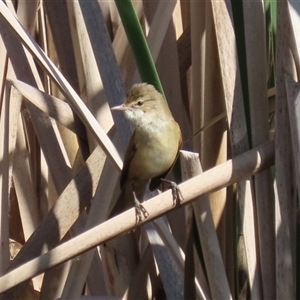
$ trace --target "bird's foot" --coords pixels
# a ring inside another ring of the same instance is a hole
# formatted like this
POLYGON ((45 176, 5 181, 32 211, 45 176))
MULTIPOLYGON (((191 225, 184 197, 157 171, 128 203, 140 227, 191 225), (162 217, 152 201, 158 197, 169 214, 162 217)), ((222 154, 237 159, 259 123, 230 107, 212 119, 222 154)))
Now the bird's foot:
POLYGON ((133 192, 135 204, 136 216, 136 222, 138 225, 141 221, 142 223, 143 218, 146 219, 149 215, 149 214, 138 199, 137 198, 134 192, 133 192))
POLYGON ((173 202, 173 206, 180 205, 182 204, 183 200, 184 200, 181 192, 178 185, 175 182, 161 178, 161 181, 168 183, 169 185, 168 187, 172 190, 173 202))

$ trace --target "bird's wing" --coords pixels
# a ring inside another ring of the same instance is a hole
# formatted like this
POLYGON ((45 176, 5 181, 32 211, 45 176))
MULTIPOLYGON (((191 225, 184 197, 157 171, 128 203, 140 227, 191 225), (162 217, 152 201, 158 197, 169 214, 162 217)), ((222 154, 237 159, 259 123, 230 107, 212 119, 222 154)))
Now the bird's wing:
POLYGON ((121 188, 123 188, 127 175, 131 161, 136 151, 136 149, 134 141, 135 133, 136 132, 135 130, 131 137, 124 157, 124 164, 121 172, 120 183, 121 188))
POLYGON ((158 187, 161 183, 161 179, 166 177, 170 171, 173 167, 177 160, 179 155, 179 152, 182 146, 182 138, 181 138, 178 144, 178 151, 175 159, 173 163, 167 171, 160 175, 156 177, 152 178, 149 187, 150 191, 152 191, 158 188, 158 187))

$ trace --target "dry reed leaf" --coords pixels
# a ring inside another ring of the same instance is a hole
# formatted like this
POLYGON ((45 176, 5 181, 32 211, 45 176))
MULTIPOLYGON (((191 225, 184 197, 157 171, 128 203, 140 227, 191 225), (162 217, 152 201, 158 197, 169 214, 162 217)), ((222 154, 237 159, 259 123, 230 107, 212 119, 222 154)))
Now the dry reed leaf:
POLYGON ((88 274, 86 289, 88 290, 90 295, 100 295, 107 294, 106 286, 105 285, 103 272, 104 272, 100 255, 99 247, 96 249, 98 250, 91 264, 90 270, 88 274))
MULTIPOLYGON (((98 3, 96 2, 80 2, 80 7, 85 23, 96 62, 101 76, 107 99, 112 106, 120 103, 125 97, 125 90, 116 61, 111 43, 111 40, 108 34, 104 19, 98 3)), ((105 270, 105 275, 110 279, 106 281, 108 286, 108 291, 113 291, 118 295, 122 295, 127 287, 132 273, 136 269, 137 261, 137 255, 133 239, 131 235, 114 240, 107 242, 103 248, 103 258, 105 270), (117 253, 117 255, 111 255, 111 253, 117 253), (107 250, 105 254, 105 249, 107 250)), ((118 116, 115 113, 114 119, 116 130, 121 133, 120 138, 121 152, 124 151, 131 132, 128 125, 124 120, 124 116, 118 116)))
MULTIPOLYGON (((300 130, 299 121, 300 113, 299 109, 300 93, 300 86, 298 82, 295 82, 291 75, 285 74, 285 81, 287 97, 287 101, 289 112, 289 120, 290 124, 291 136, 293 155, 293 169, 295 173, 295 181, 298 188, 298 196, 300 189, 300 171, 299 167, 300 149, 300 130)), ((291 220, 290 223, 291 228, 291 232, 296 235, 296 228, 294 227, 299 215, 299 207, 295 198, 291 200, 290 206, 292 211, 290 215, 291 220)), ((296 251, 296 246, 294 242, 294 237, 292 237, 291 245, 292 251, 296 251)), ((296 261, 288 262, 289 263, 293 263, 294 268, 296 268, 296 261)), ((294 286, 297 287, 297 282, 293 282, 294 286)), ((293 257, 290 258, 293 259, 293 257)))
MULTIPOLYGON (((245 119, 245 114, 240 74, 236 46, 236 39, 233 24, 232 13, 230 4, 224 1, 216 2, 212 1, 212 8, 216 32, 222 78, 224 96, 225 100, 231 145, 232 153, 233 157, 245 151, 249 148, 247 137, 247 131, 245 119)), ((261 280, 261 270, 257 268, 258 263, 257 244, 255 229, 256 225, 255 220, 253 204, 253 196, 252 180, 238 181, 238 194, 240 213, 244 237, 247 258, 248 272, 251 294, 252 298, 261 298, 262 293, 261 280)))
POLYGON ((276 238, 275 242, 276 248, 276 297, 279 299, 290 299, 295 298, 296 284, 295 274, 296 270, 295 244, 296 234, 296 215, 295 217, 296 200, 293 195, 293 175, 291 171, 293 167, 292 154, 292 145, 291 138, 285 80, 284 73, 295 74, 294 63, 290 50, 290 42, 292 38, 292 33, 289 20, 288 7, 287 1, 281 1, 277 3, 277 12, 276 61, 276 112, 275 125, 276 131, 275 138, 276 150, 275 159, 276 177, 275 200, 275 230, 276 238))
MULTIPOLYGON (((247 72, 251 125, 251 136, 252 146, 254 147, 267 141, 269 135, 268 112, 267 89, 267 61, 266 56, 261 53, 267 53, 266 46, 264 8, 264 3, 260 1, 253 3, 245 1, 243 3, 245 34, 247 66, 247 72)), ((272 204, 272 187, 270 169, 254 176, 256 209, 258 228, 258 239, 261 271, 262 275, 262 290, 264 299, 271 299, 275 298, 275 255, 274 251, 275 246, 274 221, 274 207, 272 204)))
MULTIPOLYGON (((200 262, 197 251, 195 245, 195 239, 199 239, 199 236, 195 234, 194 225, 194 218, 197 222, 198 215, 194 213, 194 204, 187 206, 185 210, 186 214, 186 223, 187 241, 185 249, 185 294, 185 298, 192 299, 196 298, 197 293, 197 299, 211 299, 211 294, 204 268, 202 261, 200 262)), ((187 180, 198 174, 194 174, 199 162, 199 154, 194 153, 181 150, 180 155, 181 169, 182 177, 183 181, 187 180)), ((202 197, 205 199, 206 195, 202 197)))
POLYGON ((190 230, 185 251, 186 251, 185 267, 184 288, 184 295, 185 299, 195 299, 197 294, 197 299, 201 300, 204 299, 210 299, 211 297, 206 275, 203 268, 202 262, 200 262, 197 251, 194 247, 194 243, 193 241, 194 237, 192 227, 189 227, 190 230))
POLYGON ((285 81, 287 93, 287 98, 289 111, 289 115, 291 134, 293 150, 294 169, 296 174, 296 181, 299 192, 300 190, 300 151, 300 126, 299 122, 300 118, 299 104, 300 98, 300 87, 299 83, 295 82, 290 75, 286 74, 285 77, 285 81))
MULTIPOLYGON (((136 241, 136 237, 134 232, 129 232, 113 238, 100 245, 101 256, 105 272, 104 271, 106 285, 108 294, 112 294, 120 297, 124 295, 130 284, 134 275, 138 269, 139 259, 139 251, 138 246, 136 241)), ((145 286, 141 286, 142 289, 146 288, 145 286)), ((117 224, 121 226, 122 228, 122 224, 117 224)), ((102 223, 105 224, 106 222, 102 223)))
MULTIPOLYGON (((61 23, 68 19, 66 9, 62 9, 62 2, 57 2, 53 5, 45 5, 47 17, 47 25, 46 23, 46 19, 40 19, 40 23, 46 30, 46 35, 44 38, 48 39, 47 47, 48 55, 61 69, 71 85, 77 90, 77 77, 73 55, 72 56, 73 51, 72 46, 68 39, 70 40, 68 27, 61 23), (59 42, 61 37, 64 37, 64 43, 59 42), (53 22, 53 14, 57 20, 53 22), (50 34, 49 24, 51 28, 51 32, 50 34), (59 29, 56 28, 61 25, 59 29)), ((67 262, 47 271, 44 275, 43 283, 41 288, 40 297, 58 298, 61 294, 66 278, 70 268, 70 262, 67 262)), ((85 157, 83 147, 83 143, 80 143, 81 139, 76 139, 75 135, 62 126, 59 126, 58 129, 64 143, 66 153, 69 160, 74 161, 77 152, 81 151, 83 157, 85 157), (78 150, 78 143, 79 141, 80 150, 78 150)), ((63 98, 57 87, 50 82, 48 89, 54 95, 58 95, 58 97, 63 98)), ((52 194, 52 190, 51 181, 49 183, 49 198, 57 198, 57 196, 52 194)), ((85 128, 83 128, 84 132, 84 140, 85 138, 85 128)))
POLYGON ((0 275, 4 274, 9 264, 9 224, 8 220, 9 214, 9 205, 10 192, 13 167, 14 152, 16 144, 17 130, 21 104, 21 98, 19 93, 8 84, 7 85, 5 91, 5 95, 3 99, 1 110, 0 129, 0 154, 1 170, 2 176, 0 176, 0 193, 1 197, 0 214, 0 238, 1 242, 0 247, 0 275))
POLYGON ((168 299, 183 299, 183 270, 180 270, 176 264, 172 256, 170 256, 169 251, 164 242, 157 233, 154 227, 152 221, 144 226, 147 232, 147 237, 148 237, 157 266, 163 286, 165 292, 168 299))
MULTIPOLYGON (((39 255, 45 251, 45 247, 51 248, 54 247, 67 232, 94 195, 101 173, 103 167, 104 159, 103 151, 99 148, 96 148, 90 157, 77 175, 69 184, 61 195, 57 200, 54 206, 43 219, 38 228, 34 232, 28 241, 24 245, 18 256, 12 261, 9 268, 13 268, 39 255)), ((10 290, 11 296, 19 293, 23 286, 20 286, 11 291, 10 290)))
POLYGON ((3 95, 5 87, 6 81, 6 79, 8 60, 7 52, 1 34, 0 37, 0 53, 2 53, 0 60, 0 106, 2 105, 3 95))
MULTIPOLYGON (((62 291, 61 292, 61 299, 78 299, 82 293, 84 285, 86 282, 89 269, 92 263, 96 263, 93 260, 96 254, 96 248, 89 251, 76 258, 71 261, 71 268, 68 273, 67 278, 62 291)), ((102 269, 102 264, 97 263, 98 271, 100 271, 100 277, 96 276, 98 285, 101 283, 103 289, 103 275, 101 271, 102 269)), ((104 288, 100 293, 107 293, 104 288)), ((93 274, 94 277, 97 274, 93 274)))
MULTIPOLYGON (((213 221, 209 198, 208 196, 203 196, 193 203, 193 207, 196 218, 197 226, 200 237, 204 260, 210 289, 211 297, 214 299, 220 299, 224 297, 227 299, 232 299, 231 291, 230 291, 227 278, 223 260, 218 239, 215 226, 213 221)), ((181 163, 182 169, 186 174, 182 180, 186 180, 202 173, 202 168, 199 159, 199 154, 181 151, 181 163)))
POLYGON ((45 272, 41 288, 40 295, 40 299, 44 298, 56 299, 60 296, 67 277, 70 271, 71 261, 68 261, 48 270, 45 272))
POLYGON ((15 154, 13 173, 13 179, 14 185, 16 192, 22 225, 25 240, 26 242, 33 232, 38 226, 41 218, 39 210, 39 203, 34 186, 32 180, 33 176, 30 167, 29 153, 27 148, 26 143, 23 127, 21 122, 21 118, 19 118, 19 125, 17 137, 17 142, 15 154))
POLYGON ((107 101, 106 96, 96 60, 94 49, 91 43, 90 35, 95 35, 97 28, 94 28, 94 32, 88 30, 80 6, 79 2, 68 1, 67 5, 70 23, 70 27, 73 43, 73 50, 75 53, 77 68, 79 71, 79 78, 82 94, 88 107, 105 132, 107 132, 111 129, 113 122, 109 107, 107 101))
MULTIPOLYGON (((205 60, 206 50, 205 52, 206 44, 206 2, 198 1, 193 1, 190 3, 191 7, 191 60, 192 64, 191 75, 191 92, 190 109, 191 121, 193 128, 193 132, 197 132, 199 128, 204 127, 204 112, 202 108, 204 102, 205 88, 205 66, 206 58, 205 60)), ((201 137, 197 136, 193 138, 193 150, 198 152, 201 148, 201 137)))
MULTIPOLYGON (((119 176, 119 170, 115 169, 110 161, 106 160, 99 182, 94 198, 89 209, 88 217, 83 229, 84 231, 89 229, 106 220, 110 205, 111 201, 107 201, 108 199, 112 199, 119 176)), ((63 298, 68 299, 76 298, 80 297, 83 288, 87 278, 93 259, 95 259, 95 251, 93 250, 84 254, 79 257, 73 262, 72 267, 72 271, 68 278, 69 283, 64 289, 62 295, 63 298)), ((104 275, 101 277, 97 276, 99 281, 104 275)))
POLYGON ((18 20, 19 20, 21 24, 23 24, 26 29, 26 30, 32 37, 34 34, 37 16, 37 11, 39 6, 39 2, 38 0, 34 0, 27 3, 26 1, 22 2, 22 1, 18 4, 17 9, 18 20))
MULTIPOLYGON (((185 106, 183 101, 182 96, 180 81, 180 76, 178 62, 178 55, 176 34, 175 29, 173 24, 174 20, 173 17, 168 25, 166 33, 160 49, 159 55, 156 60, 157 70, 163 85, 165 95, 169 106, 175 120, 179 123, 182 133, 184 141, 187 141, 185 146, 189 148, 192 144, 188 142, 192 134, 190 124, 188 117, 188 113, 185 106)), ((150 31, 152 26, 154 19, 151 24, 150 31)), ((155 40, 155 44, 160 42, 155 40)), ((149 44, 150 50, 151 48, 151 44, 149 44)))
POLYGON ((82 124, 75 121, 73 112, 69 105, 63 101, 57 98, 47 94, 23 82, 16 80, 11 80, 12 85, 25 97, 25 99, 29 101, 41 110, 80 137, 85 138, 85 129, 82 124))
MULTIPOLYGON (((156 64, 158 73, 162 82, 165 95, 170 108, 175 119, 180 125, 184 140, 191 136, 189 129, 189 123, 187 117, 186 111, 181 98, 180 78, 178 64, 178 56, 176 34, 174 26, 174 9, 176 4, 173 0, 168 2, 159 2, 154 5, 145 5, 145 17, 149 25, 149 30, 147 36, 147 40, 153 59, 156 64), (161 16, 163 10, 165 13, 163 19, 161 16)), ((180 245, 183 245, 185 240, 184 233, 185 224, 184 223, 184 209, 167 215, 172 234, 177 238, 180 245)), ((161 273, 163 273, 163 264, 168 271, 168 264, 162 261, 162 266, 158 260, 157 262, 161 273)), ((132 81, 136 82, 135 77, 132 81)))
POLYGON ((294 58, 297 71, 298 78, 299 80, 300 72, 300 42, 298 38, 298 35, 300 31, 300 15, 299 17, 300 11, 300 6, 298 2, 294 1, 295 2, 288 1, 288 7, 291 24, 291 32, 292 30, 291 38, 290 43, 291 41, 291 49, 293 53, 293 58, 294 58))
MULTIPOLYGON (((181 78, 185 77, 187 72, 191 65, 191 26, 188 26, 184 31, 177 41, 178 55, 178 59, 179 71, 181 78)), ((186 102, 189 99, 185 99, 186 102)))
POLYGON ((246 51, 248 85, 251 122, 251 137, 253 148, 268 140, 268 118, 267 85, 267 76, 266 55, 262 55, 262 53, 266 53, 265 21, 264 14, 264 4, 261 0, 252 4, 246 1, 243 3, 245 23, 245 36, 247 52, 246 51), (255 44, 255 47, 250 47, 255 44))
MULTIPOLYGON (((225 113, 226 114, 222 80, 218 50, 218 46, 211 3, 206 3, 205 18, 205 58, 202 72, 204 77, 202 91, 203 97, 199 107, 201 114, 201 123, 207 128, 196 138, 201 141, 197 143, 200 148, 194 148, 195 151, 200 153, 204 171, 227 160, 227 154, 228 142, 227 131, 228 125, 225 118, 218 122, 213 126, 206 127, 207 124, 211 124, 216 117, 225 113)), ((227 210, 226 205, 226 189, 223 189, 209 195, 212 215, 216 227, 222 254, 224 258, 226 251, 226 246, 230 242, 232 234, 227 229, 228 221, 226 215, 227 210)), ((199 128, 194 128, 194 132, 199 130, 199 128)), ((193 118, 197 118, 196 111, 193 118)))
MULTIPOLYGON (((69 172, 68 162, 66 160, 66 156, 64 156, 64 148, 60 136, 57 131, 56 125, 43 113, 30 103, 27 103, 27 109, 30 117, 30 121, 25 120, 28 142, 33 149, 37 146, 31 143, 31 142, 35 143, 35 134, 37 135, 40 144, 43 149, 55 187, 56 192, 59 194, 65 187, 68 181, 65 175, 69 172)), ((10 68, 13 68, 17 77, 31 83, 32 85, 42 87, 37 70, 32 58, 11 32, 9 27, 0 19, 4 26, 1 26, 1 31, 5 33, 5 37, 4 41, 9 53, 11 63, 10 68)), ((8 10, 8 13, 11 18, 15 20, 8 10)))
MULTIPOLYGON (((49 2, 45 0, 42 4, 39 10, 41 14, 39 25, 42 32, 41 36, 42 42, 40 42, 45 52, 50 58, 59 68, 72 87, 78 92, 80 91, 77 66, 75 60, 75 55, 76 47, 72 42, 72 38, 70 26, 68 26, 69 18, 68 19, 67 3, 62 1, 49 2)), ((44 73, 45 85, 49 84, 49 89, 46 91, 57 97, 62 98, 61 94, 56 90, 57 88, 52 81, 48 82, 50 78, 44 73)))
MULTIPOLYGON (((156 62, 157 59, 168 28, 171 21, 176 4, 177 0, 172 0, 170 1, 163 1, 159 2, 153 16, 152 15, 149 31, 147 35, 147 41, 153 60, 156 62)), ((139 75, 136 69, 133 78, 133 83, 138 82, 139 75)))
POLYGON ((159 235, 162 240, 164 245, 168 250, 170 254, 174 260, 178 268, 182 275, 184 272, 184 265, 185 255, 172 234, 170 231, 170 229, 167 225, 166 219, 160 218, 153 222, 153 225, 155 229, 159 235))
POLYGON ((184 263, 184 254, 179 245, 175 237, 174 230, 178 230, 182 222, 178 222, 177 226, 172 226, 169 218, 161 217, 150 224, 145 226, 147 237, 151 246, 154 257, 165 292, 170 298, 180 298, 183 292, 183 285, 184 263), (182 291, 180 291, 181 287, 182 291))
MULTIPOLYGON (((145 231, 147 235, 147 241, 145 241, 146 245, 142 245, 143 239, 143 235, 141 238, 141 249, 150 243, 156 264, 159 271, 160 279, 162 282, 165 293, 172 298, 180 298, 183 290, 182 281, 184 270, 184 255, 174 235, 174 231, 171 234, 170 224, 166 218, 160 218, 145 227, 145 231), (182 291, 179 291, 181 287, 182 291)), ((149 193, 150 198, 157 193, 149 193)), ((176 228, 173 227, 173 230, 177 230, 176 228)))
POLYGON ((160 286, 160 281, 158 271, 156 267, 153 255, 150 244, 149 243, 142 256, 139 263, 138 268, 132 278, 131 282, 122 299, 154 299, 160 286))
MULTIPOLYGON (((115 35, 112 43, 116 57, 118 65, 120 69, 121 75, 124 81, 126 89, 128 89, 132 86, 133 82, 133 78, 136 67, 132 53, 128 41, 125 31, 123 26, 119 24, 115 35)), ((139 19, 141 19, 143 12, 143 1, 134 1, 134 5, 136 13, 139 19)), ((115 5, 113 11, 116 9, 115 5)))
MULTIPOLYGON (((113 50, 103 16, 99 6, 98 2, 80 2, 80 6, 87 30, 89 33, 90 42, 92 46, 95 58, 101 77, 107 99, 110 106, 118 105, 125 100, 126 94, 124 86, 113 50)), ((125 148, 128 142, 131 131, 125 118, 122 114, 113 114, 114 123, 117 131, 123 133, 118 137, 121 145, 121 153, 125 152, 125 148)), ((123 163, 116 164, 121 168, 123 163)), ((110 157, 110 153, 106 155, 110 157)))
POLYGON ((182 25, 184 31, 189 25, 190 27, 191 19, 191 5, 190 1, 180 0, 180 7, 181 11, 182 25))
MULTIPOLYGON (((109 15, 111 26, 111 33, 112 37, 116 36, 117 31, 118 31, 121 24, 121 20, 115 3, 114 2, 110 2, 108 3, 109 7, 109 15)), ((139 6, 142 7, 142 2, 140 1, 134 1, 133 4, 136 8, 137 5, 141 5, 139 6)))
POLYGON ((98 142, 103 148, 107 155, 112 158, 116 164, 120 169, 122 166, 122 162, 116 149, 99 124, 84 104, 65 78, 61 74, 56 67, 38 46, 34 40, 29 36, 27 35, 18 22, 12 15, 3 2, 0 2, 0 14, 8 23, 10 27, 35 58, 41 65, 54 82, 60 87, 72 107, 86 126, 94 135, 98 142))

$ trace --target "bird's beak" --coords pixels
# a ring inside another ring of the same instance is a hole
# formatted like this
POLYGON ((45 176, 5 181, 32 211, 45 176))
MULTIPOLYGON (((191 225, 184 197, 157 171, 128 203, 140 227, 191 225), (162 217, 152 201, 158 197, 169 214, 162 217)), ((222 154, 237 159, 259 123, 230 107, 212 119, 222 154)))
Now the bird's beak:
POLYGON ((111 108, 111 110, 125 111, 127 108, 123 103, 122 105, 116 106, 111 108))

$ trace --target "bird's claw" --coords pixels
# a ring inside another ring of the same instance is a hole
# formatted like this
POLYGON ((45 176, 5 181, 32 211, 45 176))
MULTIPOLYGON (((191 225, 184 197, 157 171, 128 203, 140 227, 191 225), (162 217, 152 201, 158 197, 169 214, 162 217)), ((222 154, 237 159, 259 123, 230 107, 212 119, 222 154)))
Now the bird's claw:
POLYGON ((134 192, 135 207, 136 213, 136 222, 138 225, 141 221, 142 223, 143 218, 146 219, 149 215, 149 214, 137 198, 134 192))
POLYGON ((168 187, 172 190, 173 202, 173 206, 180 205, 182 204, 184 199, 182 194, 180 190, 178 185, 175 182, 161 178, 162 181, 168 183, 169 185, 168 187))

